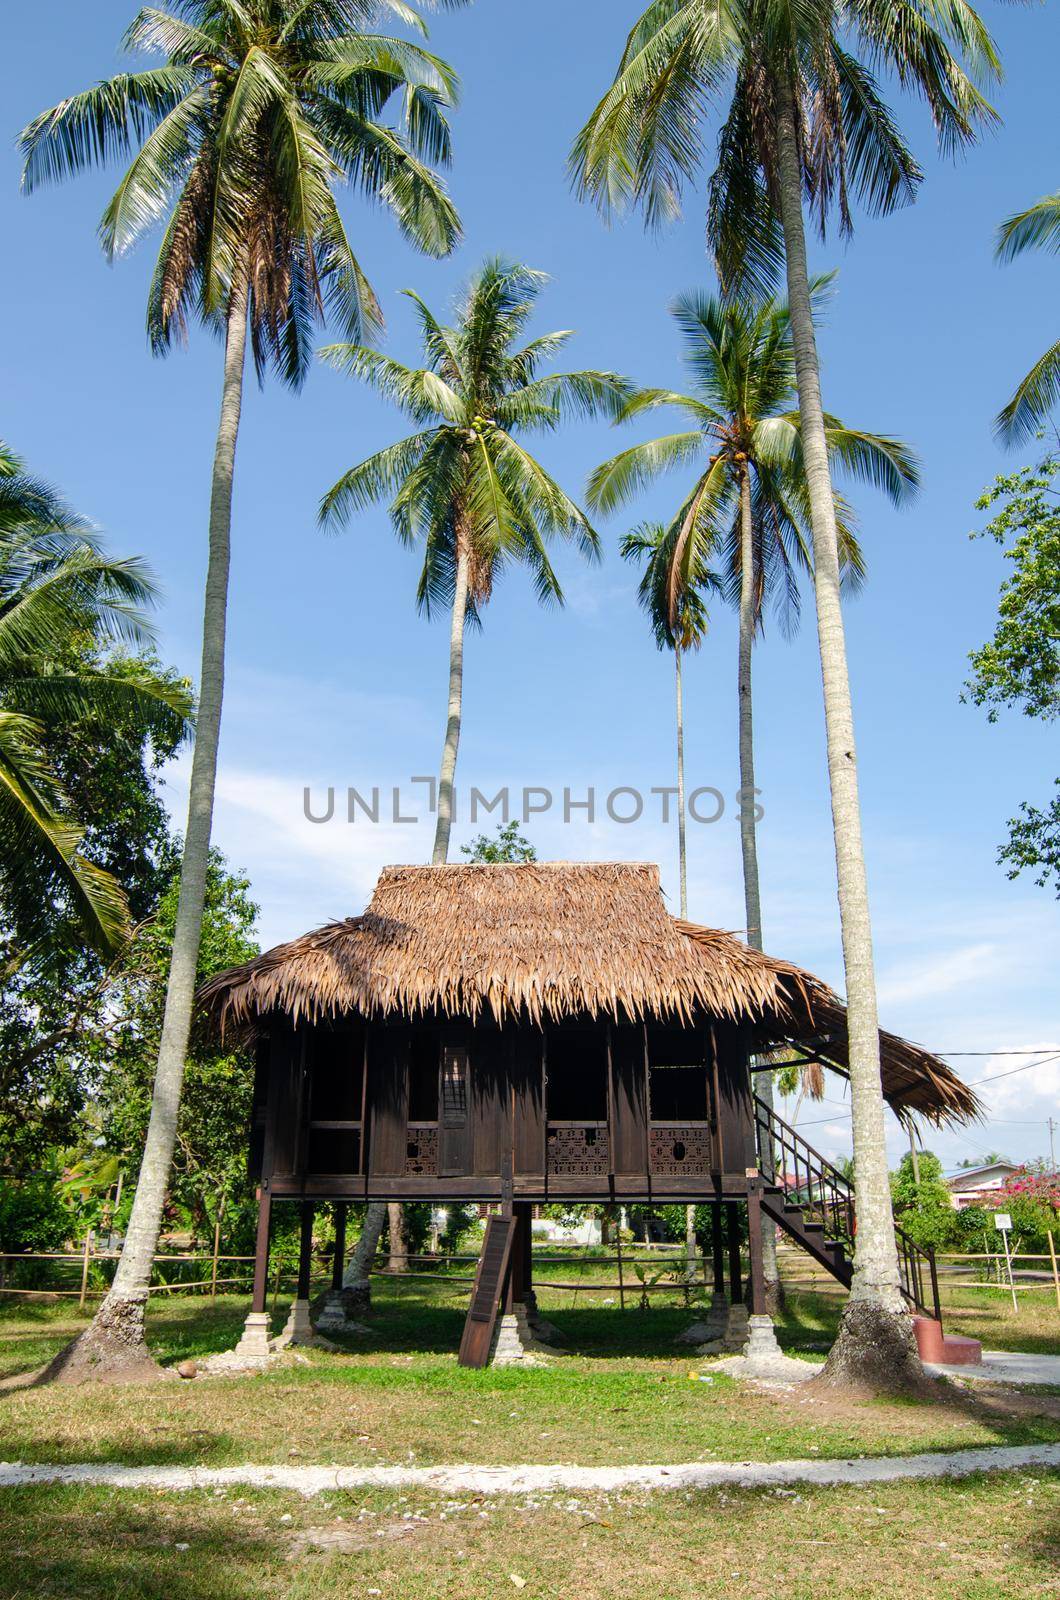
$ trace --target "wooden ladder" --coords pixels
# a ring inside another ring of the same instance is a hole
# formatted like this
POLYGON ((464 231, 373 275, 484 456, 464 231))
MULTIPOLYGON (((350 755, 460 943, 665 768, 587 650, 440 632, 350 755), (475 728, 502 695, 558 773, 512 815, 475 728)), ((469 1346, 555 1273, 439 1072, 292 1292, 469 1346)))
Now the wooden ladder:
POLYGON ((488 1362, 500 1304, 506 1288, 510 1268, 515 1225, 513 1216, 502 1214, 489 1215, 459 1353, 459 1365, 481 1369, 488 1362))

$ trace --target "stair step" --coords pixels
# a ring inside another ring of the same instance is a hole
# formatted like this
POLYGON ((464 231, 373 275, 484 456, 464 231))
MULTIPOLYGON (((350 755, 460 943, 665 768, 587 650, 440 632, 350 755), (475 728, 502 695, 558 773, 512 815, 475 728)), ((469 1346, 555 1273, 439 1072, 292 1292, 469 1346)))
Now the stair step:
POLYGON ((914 1315, 913 1326, 921 1359, 926 1362, 953 1365, 978 1365, 981 1361, 981 1344, 976 1340, 963 1336, 944 1333, 938 1321, 925 1315, 914 1315))

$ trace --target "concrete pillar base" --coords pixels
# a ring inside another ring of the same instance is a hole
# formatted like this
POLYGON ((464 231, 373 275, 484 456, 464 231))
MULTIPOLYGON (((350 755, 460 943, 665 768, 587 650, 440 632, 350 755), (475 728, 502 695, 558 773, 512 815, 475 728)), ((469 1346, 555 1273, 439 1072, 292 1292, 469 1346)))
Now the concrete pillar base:
POLYGON ((676 1337, 675 1342, 696 1347, 719 1340, 723 1337, 726 1330, 729 1309, 727 1297, 724 1293, 714 1292, 710 1306, 705 1315, 676 1337))
POLYGON ((702 1355, 728 1355, 742 1352, 748 1338, 749 1319, 747 1309, 743 1304, 729 1305, 721 1296, 723 1304, 719 1307, 711 1306, 711 1318, 717 1308, 723 1315, 715 1325, 717 1331, 714 1337, 699 1345, 698 1353, 702 1355))
POLYGON ((747 1379, 774 1386, 787 1386, 813 1378, 821 1370, 808 1362, 786 1356, 777 1343, 772 1318, 767 1315, 754 1315, 747 1319, 746 1337, 741 1352, 718 1364, 717 1369, 733 1377, 747 1379))
POLYGON ((233 1352, 235 1357, 266 1361, 270 1354, 270 1315, 266 1312, 251 1312, 246 1319, 241 1336, 233 1352))
POLYGON ((315 1343, 315 1336, 310 1314, 308 1300, 296 1298, 292 1303, 287 1321, 281 1333, 272 1343, 273 1350, 280 1350, 298 1346, 311 1345, 315 1343))
POLYGON ((356 1334, 367 1332, 365 1325, 349 1314, 346 1291, 329 1291, 316 1322, 316 1327, 319 1332, 356 1334))
POLYGON ((539 1311, 536 1294, 531 1290, 526 1293, 523 1303, 528 1324, 534 1339, 546 1345, 556 1345, 565 1343, 565 1337, 561 1331, 539 1311))
POLYGON ((489 1365, 503 1366, 521 1363, 531 1365, 543 1364, 548 1358, 534 1339, 525 1305, 516 1302, 513 1312, 502 1316, 498 1319, 489 1365))
POLYGON ((772 1316, 764 1315, 751 1315, 748 1319, 748 1336, 742 1353, 750 1362, 763 1361, 772 1363, 783 1355, 776 1338, 772 1316))

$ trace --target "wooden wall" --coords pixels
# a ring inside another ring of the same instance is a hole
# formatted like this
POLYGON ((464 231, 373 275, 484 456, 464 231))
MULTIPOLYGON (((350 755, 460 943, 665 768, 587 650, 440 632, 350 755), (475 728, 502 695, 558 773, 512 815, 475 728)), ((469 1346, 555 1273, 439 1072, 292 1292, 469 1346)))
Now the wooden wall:
MULTIPOLYGON (((607 1076, 603 1122, 589 1127, 583 1159, 579 1161, 577 1119, 548 1128, 547 1037, 532 1026, 457 1023, 429 1018, 422 1023, 373 1023, 350 1035, 349 1049, 363 1051, 363 1122, 350 1137, 357 1155, 355 1172, 310 1171, 308 1138, 315 1051, 314 1031, 277 1023, 259 1057, 253 1141, 262 1150, 261 1169, 276 1193, 315 1193, 353 1198, 489 1198, 498 1193, 504 1157, 511 1157, 516 1192, 532 1199, 658 1200, 716 1192, 730 1180, 737 1189, 755 1165, 746 1028, 705 1018, 690 1033, 689 1059, 703 1064, 705 1116, 685 1130, 678 1119, 652 1124, 648 1030, 640 1023, 591 1023, 593 1057, 599 1059, 601 1036, 606 1043, 607 1076), (414 1050, 420 1058, 438 1049, 438 1121, 409 1126, 409 1061, 414 1050), (422 1030, 431 1029, 431 1042, 425 1046, 422 1030), (260 1099, 267 1079, 267 1106, 260 1099)), ((564 1072, 577 1070, 568 1027, 564 1031, 564 1072)), ((336 1040, 330 1037, 329 1071, 334 1071, 336 1040)))

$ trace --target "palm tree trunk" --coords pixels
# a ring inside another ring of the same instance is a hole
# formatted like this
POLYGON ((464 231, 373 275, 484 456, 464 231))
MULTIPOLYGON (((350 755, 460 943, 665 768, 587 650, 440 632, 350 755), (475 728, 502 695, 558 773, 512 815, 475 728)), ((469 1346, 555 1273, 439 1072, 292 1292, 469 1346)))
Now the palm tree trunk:
POLYGON ((453 789, 461 726, 462 702, 463 653, 469 578, 469 565, 466 542, 462 540, 458 556, 451 622, 449 692, 447 726, 440 767, 436 831, 432 861, 435 865, 444 864, 447 860, 453 814, 453 789))
POLYGON ((688 917, 686 820, 685 809, 685 775, 682 652, 678 644, 675 648, 677 760, 677 795, 679 854, 679 880, 680 914, 683 919, 688 917))
POLYGON ((880 1071, 878 1019, 870 915, 862 836, 852 708, 841 603, 838 546, 806 255, 800 162, 791 85, 783 95, 777 122, 779 200, 785 247, 788 293, 800 409, 803 453, 811 506, 815 588, 838 889, 845 972, 857 1222, 853 1283, 838 1337, 825 1369, 826 1380, 854 1379, 884 1385, 916 1381, 918 1365, 901 1295, 885 1143, 885 1111, 880 1071))
POLYGON ((383 1229, 387 1222, 388 1208, 386 1202, 374 1202, 367 1206, 360 1237, 347 1263, 343 1277, 342 1290, 349 1317, 358 1317, 371 1311, 370 1272, 377 1253, 383 1229))
MULTIPOLYGON (((749 471, 745 464, 740 471, 740 593, 738 647, 738 733, 740 780, 740 829, 745 907, 746 941, 750 947, 761 952, 763 946, 756 822, 752 676, 753 645, 756 624, 754 535, 749 471)), ((762 1255, 767 1307, 772 1314, 780 1309, 782 1299, 777 1252, 777 1227, 768 1217, 762 1218, 762 1255)), ((754 1077, 754 1090, 772 1111, 774 1102, 772 1072, 764 1072, 754 1077)))
POLYGON ((400 1203, 391 1202, 387 1204, 389 1236, 389 1255, 387 1271, 391 1273, 403 1274, 409 1271, 407 1239, 405 1225, 404 1206, 400 1203))
POLYGON ((749 474, 745 467, 741 474, 740 497, 741 514, 738 679, 740 797, 740 823, 747 944, 760 952, 763 947, 755 810, 755 774, 753 732, 752 655, 756 620, 753 524, 749 474))
POLYGON ((109 1370, 150 1363, 144 1336, 144 1315, 172 1161, 191 1021, 206 887, 223 693, 233 484, 244 375, 248 296, 245 284, 233 286, 229 299, 221 409, 214 456, 209 525, 209 551, 205 591, 199 699, 179 897, 148 1130, 131 1216, 114 1282, 88 1330, 53 1362, 54 1374, 69 1378, 106 1375, 109 1370))

